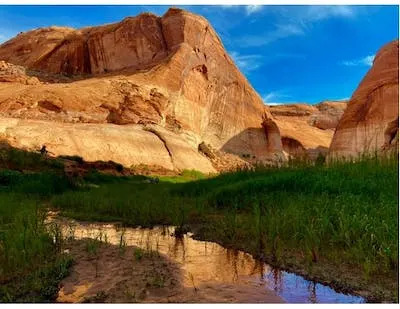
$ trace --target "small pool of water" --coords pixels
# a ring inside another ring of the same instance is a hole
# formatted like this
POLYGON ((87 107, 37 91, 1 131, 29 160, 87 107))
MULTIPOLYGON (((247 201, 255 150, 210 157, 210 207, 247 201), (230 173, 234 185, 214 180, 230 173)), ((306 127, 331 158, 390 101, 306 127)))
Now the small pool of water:
MULTIPOLYGON (((232 289, 232 286, 245 287, 253 291, 257 291, 257 302, 271 302, 271 295, 279 296, 277 298, 290 303, 361 303, 365 302, 363 298, 356 296, 342 294, 335 291, 331 288, 305 279, 301 276, 274 268, 253 258, 250 254, 237 250, 224 248, 223 246, 210 242, 195 240, 189 235, 179 238, 173 237, 174 227, 155 227, 151 229, 133 228, 121 228, 116 225, 104 223, 86 223, 69 220, 52 218, 60 224, 64 236, 72 236, 76 239, 91 238, 99 238, 106 239, 111 244, 118 245, 122 242, 128 246, 135 246, 147 250, 155 250, 169 258, 179 266, 183 274, 182 284, 186 287, 206 287, 211 285, 218 286, 222 289, 232 289)), ((252 296, 243 297, 242 302, 253 302, 252 296)), ((237 293, 233 289, 231 293, 237 293)))

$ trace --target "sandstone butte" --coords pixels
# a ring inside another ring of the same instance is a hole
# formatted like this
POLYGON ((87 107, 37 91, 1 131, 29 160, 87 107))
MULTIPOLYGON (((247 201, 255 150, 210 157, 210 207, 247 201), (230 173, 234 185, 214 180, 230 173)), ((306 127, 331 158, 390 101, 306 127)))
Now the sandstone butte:
POLYGON ((399 41, 397 40, 389 43, 379 50, 374 59, 373 65, 361 82, 349 101, 347 108, 339 122, 332 140, 329 152, 329 157, 333 158, 342 157, 355 157, 361 154, 372 152, 378 152, 389 149, 398 149, 399 90, 399 41))
POLYGON ((112 160, 127 166, 142 164, 158 166, 172 170, 196 169, 206 173, 228 168, 231 160, 236 164, 246 163, 241 159, 266 162, 284 160, 280 135, 269 109, 239 70, 225 50, 219 37, 207 20, 200 16, 178 9, 171 8, 161 17, 146 13, 133 17, 129 17, 118 23, 78 30, 61 27, 43 28, 23 33, 0 45, 0 124, 0 138, 16 148, 37 149, 44 144, 56 155, 78 155, 87 160, 112 160), (263 116, 266 121, 262 126, 263 116))
POLYGON ((328 152, 331 141, 336 127, 347 106, 347 101, 324 101, 316 105, 304 104, 290 104, 286 105, 270 106, 270 110, 279 129, 284 152, 290 157, 298 157, 316 159, 320 153, 325 156, 328 152))

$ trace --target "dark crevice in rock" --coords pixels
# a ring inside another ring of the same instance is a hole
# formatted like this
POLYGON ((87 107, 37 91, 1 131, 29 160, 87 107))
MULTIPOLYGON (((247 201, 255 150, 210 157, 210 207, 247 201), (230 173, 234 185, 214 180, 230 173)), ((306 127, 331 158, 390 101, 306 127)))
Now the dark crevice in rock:
POLYGON ((208 69, 206 65, 202 64, 203 65, 199 65, 193 68, 193 71, 196 71, 202 74, 207 81, 208 79, 208 69))
POLYGON ((305 156, 306 154, 306 150, 304 146, 297 140, 292 138, 286 137, 282 137, 282 144, 284 151, 285 151, 289 154, 295 156, 305 156))
POLYGON ((174 163, 173 154, 164 136, 159 132, 155 129, 151 127, 143 127, 143 131, 144 130, 148 132, 153 133, 164 145, 164 146, 168 153, 171 161, 172 165, 175 166, 174 163))
POLYGON ((63 109, 52 102, 53 101, 47 100, 42 100, 38 102, 38 106, 42 108, 53 112, 60 113, 62 110, 63 109))
POLYGON ((388 147, 391 145, 393 145, 396 138, 397 135, 398 137, 399 126, 398 128, 399 117, 397 117, 397 118, 387 124, 384 134, 385 141, 384 148, 388 147))
POLYGON ((89 47, 87 40, 84 42, 83 49, 84 47, 83 55, 84 53, 83 66, 84 73, 89 74, 91 74, 92 73, 91 68, 90 56, 89 47))
POLYGON ((38 68, 40 65, 40 63, 47 62, 50 57, 55 53, 62 47, 63 47, 67 40, 62 40, 59 44, 55 46, 52 50, 35 61, 35 63, 31 66, 34 68, 38 68))
POLYGON ((157 18, 157 23, 160 29, 161 37, 161 42, 164 48, 167 52, 167 56, 168 54, 169 47, 167 41, 165 37, 164 31, 162 23, 162 19, 161 18, 157 18))

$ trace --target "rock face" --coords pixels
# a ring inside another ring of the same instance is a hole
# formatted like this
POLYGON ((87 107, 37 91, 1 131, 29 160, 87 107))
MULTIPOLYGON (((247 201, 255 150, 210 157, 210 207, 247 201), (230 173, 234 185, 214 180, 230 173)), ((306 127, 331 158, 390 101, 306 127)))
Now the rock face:
MULTIPOLYGON (((271 160, 282 155, 282 148, 279 139, 271 138, 278 133, 264 130, 261 125, 263 114, 273 123, 273 117, 261 99, 235 65, 225 50, 220 39, 206 19, 179 9, 170 9, 162 18, 148 13, 125 19, 120 23, 77 30, 57 27, 34 30, 20 35, 0 45, 0 60, 25 67, 27 76, 36 76, 41 82, 35 85, 14 82, 0 83, 0 116, 5 117, 42 120, 67 123, 80 123, 126 125, 136 125, 142 129, 150 125, 156 130, 162 132, 171 148, 177 142, 181 148, 181 141, 196 151, 200 143, 205 142, 218 150, 240 156, 247 154, 259 161, 271 160)), ((137 159, 128 161, 121 158, 126 164, 140 164, 137 159)), ((121 151, 110 147, 109 153, 121 151)), ((196 162, 192 162, 192 168, 197 168, 196 162)), ((155 136, 147 131, 145 136, 155 136)), ((64 144, 65 149, 72 145, 64 144)), ((141 142, 146 143, 146 137, 141 142)))
POLYGON ((326 156, 334 133, 334 130, 347 105, 347 101, 324 101, 316 105, 304 104, 294 104, 274 106, 270 107, 271 112, 274 117, 274 121, 278 127, 280 132, 281 140, 284 151, 291 157, 299 157, 313 159, 317 158, 320 153, 326 156))
POLYGON ((338 125, 330 147, 330 157, 350 157, 359 155, 361 153, 380 151, 390 147, 397 142, 398 149, 398 126, 399 104, 399 64, 398 60, 399 48, 399 41, 397 40, 384 46, 376 55, 372 67, 361 82, 356 90, 353 94, 347 108, 338 125))
POLYGON ((154 132, 143 130, 140 125, 131 125, 123 126, 107 124, 76 124, 37 120, 27 120, 12 118, 0 118, 0 139, 6 140, 12 146, 17 148, 37 150, 44 144, 55 156, 62 155, 78 155, 88 161, 114 161, 129 167, 136 164, 157 165, 169 170, 174 170, 194 169, 193 162, 197 163, 195 168, 206 173, 215 172, 210 162, 194 148, 187 144, 183 138, 173 135, 161 127, 154 132), (167 144, 161 139, 159 135, 168 140, 167 144))
POLYGON ((323 130, 330 129, 335 129, 347 106, 347 101, 323 101, 315 106, 318 110, 310 116, 309 123, 313 126, 323 130))
MULTIPOLYGON (((225 152, 214 149, 211 145, 201 142, 198 148, 199 152, 205 155, 211 162, 213 166, 217 171, 222 172, 231 171, 235 171, 239 169, 249 169, 252 167, 250 163, 239 157, 225 152)), ((250 159, 251 162, 251 158, 246 158, 250 159)))
POLYGON ((13 65, 8 63, 4 61, 0 61, 0 82, 14 82, 21 83, 27 85, 36 85, 40 83, 40 81, 35 77, 30 77, 26 75, 26 72, 24 67, 13 65))

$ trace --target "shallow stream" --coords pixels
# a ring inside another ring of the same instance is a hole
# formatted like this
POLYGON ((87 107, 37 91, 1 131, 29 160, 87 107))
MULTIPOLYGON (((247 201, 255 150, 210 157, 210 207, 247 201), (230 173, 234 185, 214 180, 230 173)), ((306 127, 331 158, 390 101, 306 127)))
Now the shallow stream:
POLYGON ((212 302, 223 302, 228 299, 239 302, 277 302, 281 301, 292 303, 363 303, 364 299, 360 297, 339 293, 327 286, 307 280, 298 275, 277 269, 255 259, 250 255, 244 252, 226 248, 215 243, 195 240, 189 234, 179 238, 173 237, 174 227, 155 227, 151 229, 133 228, 122 228, 117 225, 104 223, 85 223, 63 219, 56 221, 61 225, 63 236, 72 236, 77 240, 87 238, 101 238, 111 244, 116 245, 136 246, 144 250, 156 250, 177 265, 182 273, 182 285, 188 289, 204 290, 212 302))

